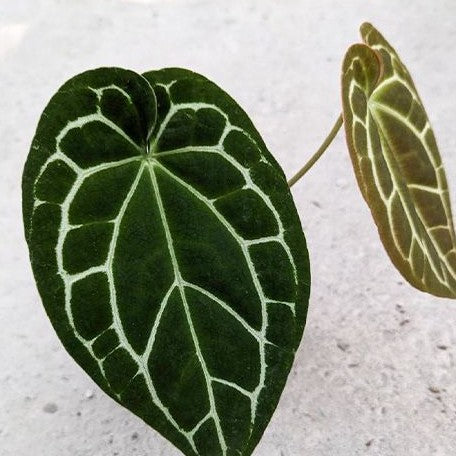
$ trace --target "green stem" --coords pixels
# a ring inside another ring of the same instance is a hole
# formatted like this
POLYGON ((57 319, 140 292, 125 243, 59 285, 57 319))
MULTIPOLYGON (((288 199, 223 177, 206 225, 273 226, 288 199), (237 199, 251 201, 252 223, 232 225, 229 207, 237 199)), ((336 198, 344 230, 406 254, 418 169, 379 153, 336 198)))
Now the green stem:
POLYGON ((306 174, 308 170, 312 167, 323 154, 335 137, 341 127, 343 123, 343 119, 342 114, 340 114, 333 127, 328 135, 323 142, 320 147, 304 166, 288 181, 288 186, 291 187, 301 178, 306 174))

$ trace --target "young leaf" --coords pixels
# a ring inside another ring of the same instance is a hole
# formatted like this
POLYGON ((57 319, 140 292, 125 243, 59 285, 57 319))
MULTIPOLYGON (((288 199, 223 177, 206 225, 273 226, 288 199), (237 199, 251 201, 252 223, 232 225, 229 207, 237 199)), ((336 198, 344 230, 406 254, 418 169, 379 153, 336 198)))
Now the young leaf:
POLYGON ((226 93, 202 76, 182 69, 167 69, 140 75, 122 69, 107 68, 85 72, 68 81, 53 97, 41 117, 23 175, 23 209, 25 232, 37 285, 50 320, 67 350, 105 392, 156 429, 188 455, 251 455, 278 402, 304 329, 310 278, 305 239, 283 172, 266 148, 247 115, 226 93))
POLYGON ((376 222, 382 242, 393 263, 406 279, 416 288, 438 296, 456 298, 456 245, 447 183, 444 170, 433 132, 421 101, 409 73, 394 50, 371 24, 362 24, 361 34, 365 44, 356 44, 349 48, 343 63, 342 84, 343 115, 348 146, 359 186, 376 222))

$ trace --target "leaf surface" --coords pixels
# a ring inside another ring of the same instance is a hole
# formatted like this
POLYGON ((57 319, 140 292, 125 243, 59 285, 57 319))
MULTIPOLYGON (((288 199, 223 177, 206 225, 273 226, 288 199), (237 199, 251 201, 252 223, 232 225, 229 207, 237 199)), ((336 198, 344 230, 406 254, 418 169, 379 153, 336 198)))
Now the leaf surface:
POLYGON ((246 114, 225 92, 200 75, 182 69, 167 69, 142 75, 116 68, 105 68, 82 73, 66 83, 51 100, 40 120, 23 175, 23 216, 33 270, 46 311, 67 350, 105 392, 164 435, 187 455, 251 455, 277 404, 302 335, 307 310, 310 276, 304 235, 282 171, 269 152, 246 114))
POLYGON ((365 44, 356 44, 349 48, 344 60, 342 74, 343 115, 348 146, 360 189, 370 208, 384 246, 392 261, 405 278, 416 288, 441 297, 456 298, 456 244, 448 188, 444 170, 433 132, 422 103, 409 73, 395 51, 371 24, 363 24, 360 31, 365 44))

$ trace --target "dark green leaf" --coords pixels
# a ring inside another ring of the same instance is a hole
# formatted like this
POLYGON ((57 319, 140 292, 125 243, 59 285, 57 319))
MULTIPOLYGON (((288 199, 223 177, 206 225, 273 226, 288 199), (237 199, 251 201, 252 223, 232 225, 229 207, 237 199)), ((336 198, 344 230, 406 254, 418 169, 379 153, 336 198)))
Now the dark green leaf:
POLYGON ((188 455, 251 455, 277 404, 302 335, 306 314, 310 280, 306 247, 300 223, 283 174, 245 113, 228 95, 204 77, 185 70, 169 69, 139 75, 126 70, 110 68, 86 72, 68 81, 51 100, 40 121, 23 175, 23 207, 25 230, 34 273, 46 311, 66 349, 106 393, 150 424, 188 455))

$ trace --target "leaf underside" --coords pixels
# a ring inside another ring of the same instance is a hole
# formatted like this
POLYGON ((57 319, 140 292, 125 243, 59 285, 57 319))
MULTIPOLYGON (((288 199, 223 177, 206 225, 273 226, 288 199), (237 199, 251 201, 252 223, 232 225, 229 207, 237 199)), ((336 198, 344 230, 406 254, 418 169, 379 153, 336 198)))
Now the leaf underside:
POLYGON ((376 29, 371 24, 362 24, 361 34, 365 44, 356 44, 349 48, 343 63, 342 78, 342 90, 343 112, 347 141, 358 184, 376 222, 382 242, 392 261, 407 281, 417 288, 437 296, 456 298, 456 244, 447 183, 445 173, 432 129, 419 96, 409 73, 394 50, 376 29))
POLYGON ((310 278, 305 238, 283 174, 245 113, 226 93, 205 78, 187 70, 167 69, 141 75, 118 68, 105 68, 82 73, 66 83, 49 102, 40 121, 23 174, 23 210, 25 229, 34 275, 46 310, 65 348, 106 393, 164 435, 186 455, 251 455, 277 404, 302 335, 306 316, 310 278))

